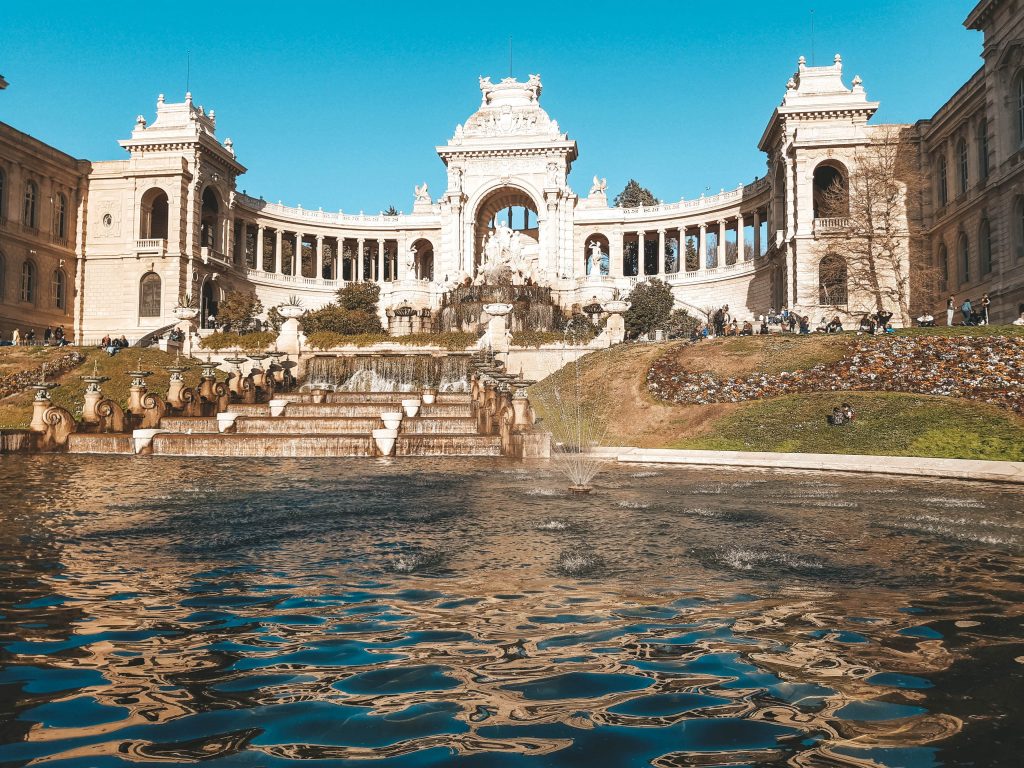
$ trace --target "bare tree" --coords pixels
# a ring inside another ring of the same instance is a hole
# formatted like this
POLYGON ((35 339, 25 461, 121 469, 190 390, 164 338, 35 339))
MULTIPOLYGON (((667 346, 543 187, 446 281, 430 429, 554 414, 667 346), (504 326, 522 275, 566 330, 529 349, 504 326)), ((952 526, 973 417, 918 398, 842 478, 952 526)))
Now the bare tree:
POLYGON ((910 325, 912 306, 930 306, 937 287, 935 266, 928 261, 921 246, 920 201, 926 182, 919 160, 919 145, 912 127, 884 126, 877 130, 869 144, 857 150, 849 180, 835 182, 822 194, 822 217, 847 219, 847 226, 843 240, 822 259, 821 285, 833 294, 844 273, 850 300, 866 300, 870 311, 893 310, 898 314, 904 326, 910 325), (842 255, 842 259, 829 259, 832 254, 842 255))

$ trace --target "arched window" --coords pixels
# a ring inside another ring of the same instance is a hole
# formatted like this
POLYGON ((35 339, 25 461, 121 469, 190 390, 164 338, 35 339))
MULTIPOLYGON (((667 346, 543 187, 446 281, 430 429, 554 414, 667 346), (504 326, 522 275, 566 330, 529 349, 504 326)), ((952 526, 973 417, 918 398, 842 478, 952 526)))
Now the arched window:
POLYGON ((147 191, 143 196, 140 207, 140 220, 139 235, 140 239, 168 239, 168 223, 169 201, 166 192, 159 188, 154 188, 147 191))
POLYGON ((149 272, 141 277, 139 299, 139 317, 159 317, 161 313, 161 278, 155 273, 149 272))
POLYGON ((844 217, 849 215, 849 202, 847 194, 847 176, 844 169, 832 161, 827 161, 815 168, 813 175, 813 210, 814 218, 844 217))
POLYGON ((969 181, 968 150, 967 143, 965 139, 961 138, 957 145, 958 181, 958 190, 959 194, 964 194, 968 191, 969 181))
POLYGON ((22 270, 21 291, 21 302, 33 303, 35 298, 35 282, 36 278, 35 269, 35 264, 27 260, 23 262, 22 270))
POLYGON ((1017 75, 1016 86, 1016 119, 1017 139, 1018 145, 1024 145, 1024 71, 1017 75))
POLYGON ((960 233, 957 244, 957 251, 959 266, 959 283, 961 286, 970 282, 970 261, 969 242, 965 233, 960 233))
POLYGON ((0 221, 6 220, 6 190, 7 186, 6 181, 6 172, 0 167, 0 221))
POLYGON ((219 205, 216 193, 211 187, 206 187, 202 196, 200 242, 201 246, 217 248, 219 243, 218 229, 219 223, 219 205))
POLYGON ((980 270, 982 274, 989 274, 992 270, 992 252, 991 229, 989 219, 983 219, 979 228, 979 250, 980 270))
POLYGON ((936 264, 940 273, 941 281, 941 288, 944 293, 948 289, 950 269, 949 269, 948 252, 945 243, 940 243, 936 258, 936 264))
POLYGON ((989 172, 989 154, 988 131, 988 123, 987 119, 982 119, 978 128, 978 152, 979 178, 983 180, 987 179, 989 172))
POLYGON ((945 155, 939 155, 937 159, 937 189, 938 203, 940 207, 946 205, 948 201, 948 194, 947 163, 945 155))
POLYGON ((22 216, 22 224, 29 228, 35 229, 37 226, 37 188, 34 182, 28 181, 25 187, 22 216))
POLYGON ((848 300, 847 277, 847 268, 846 261, 839 254, 831 253, 823 257, 819 264, 819 305, 846 305, 848 300))
POLYGON ((66 310, 66 280, 64 270, 58 269, 53 272, 52 291, 52 302, 54 307, 61 310, 66 310))
POLYGON ((6 260, 2 252, 0 252, 0 304, 4 301, 5 296, 6 278, 6 260))
POLYGON ((1018 196, 1016 204, 1016 214, 1017 246, 1016 252, 1018 257, 1024 256, 1024 197, 1018 196))
POLYGON ((63 240, 67 238, 67 227, 68 199, 63 193, 59 193, 56 200, 56 212, 55 233, 58 238, 63 240))

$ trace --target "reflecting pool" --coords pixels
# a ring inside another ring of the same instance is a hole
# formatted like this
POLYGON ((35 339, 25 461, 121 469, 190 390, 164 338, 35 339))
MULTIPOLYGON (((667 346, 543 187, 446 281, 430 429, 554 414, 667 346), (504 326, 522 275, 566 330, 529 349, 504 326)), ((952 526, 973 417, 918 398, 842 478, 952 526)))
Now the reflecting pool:
POLYGON ((1024 492, 1008 486, 821 474, 615 466, 598 476, 591 496, 571 496, 555 469, 491 460, 294 460, 7 456, 0 459, 0 765, 123 766, 205 764, 211 766, 355 765, 368 766, 996 766, 1017 764, 1022 746, 1024 686, 1024 492))

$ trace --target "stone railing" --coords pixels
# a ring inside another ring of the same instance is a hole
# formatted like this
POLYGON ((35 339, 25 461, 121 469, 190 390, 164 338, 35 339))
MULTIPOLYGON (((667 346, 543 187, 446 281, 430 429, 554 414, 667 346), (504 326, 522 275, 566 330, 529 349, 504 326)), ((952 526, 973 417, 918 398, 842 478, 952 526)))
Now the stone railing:
POLYGON ((301 275, 289 275, 246 268, 246 274, 249 279, 256 282, 309 287, 331 290, 335 290, 341 285, 343 281, 300 276, 301 275))
POLYGON ((54 233, 50 235, 50 239, 51 243, 63 248, 69 248, 68 238, 62 237, 54 233))
POLYGON ((167 239, 151 239, 138 239, 135 243, 135 250, 138 252, 156 252, 162 255, 166 251, 167 239))
MULTIPOLYGON (((251 211, 289 219, 298 219, 316 223, 368 225, 395 227, 409 220, 411 215, 403 213, 392 216, 382 214, 347 214, 341 211, 333 212, 320 209, 314 210, 305 209, 300 206, 294 207, 269 202, 237 192, 235 199, 237 204, 251 211)), ((424 214, 416 214, 415 219, 419 225, 423 223, 424 214)), ((439 213, 440 207, 434 206, 431 213, 439 213)))
POLYGON ((200 250, 201 258, 204 263, 209 263, 211 260, 219 263, 225 266, 231 266, 232 264, 228 259, 225 254, 213 247, 209 246, 202 246, 200 250))
POLYGON ((682 198, 679 202, 663 203, 652 206, 641 206, 633 208, 610 209, 621 212, 628 218, 643 217, 666 212, 689 211, 708 208, 709 209, 744 200, 768 189, 770 185, 767 177, 763 177, 747 185, 739 185, 735 188, 730 190, 723 190, 716 194, 688 200, 682 198))
POLYGON ((814 219, 814 234, 837 233, 846 231, 850 225, 850 219, 847 217, 833 217, 829 218, 818 218, 814 219))

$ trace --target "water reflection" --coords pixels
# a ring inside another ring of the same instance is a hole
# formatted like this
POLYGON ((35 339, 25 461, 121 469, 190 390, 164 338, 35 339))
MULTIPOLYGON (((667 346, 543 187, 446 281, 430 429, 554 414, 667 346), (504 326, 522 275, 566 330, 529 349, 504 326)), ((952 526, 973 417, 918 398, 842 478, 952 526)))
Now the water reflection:
POLYGON ((570 497, 554 472, 495 461, 289 461, 158 459, 12 457, 2 462, 0 530, 0 763, 90 765, 148 764, 281 765, 295 761, 365 761, 380 765, 923 765, 1012 762, 1022 679, 1020 609, 1024 494, 999 486, 767 473, 618 468, 601 477, 590 498, 570 497))

